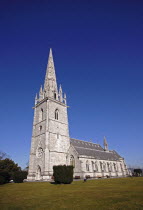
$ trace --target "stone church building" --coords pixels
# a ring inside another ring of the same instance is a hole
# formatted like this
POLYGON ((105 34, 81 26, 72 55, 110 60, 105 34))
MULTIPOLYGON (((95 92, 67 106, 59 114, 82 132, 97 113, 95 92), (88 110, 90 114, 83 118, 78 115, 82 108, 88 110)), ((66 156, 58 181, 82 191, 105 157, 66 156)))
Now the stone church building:
POLYGON ((29 170, 27 180, 31 181, 38 180, 48 180, 52 178, 53 172, 53 165, 74 165, 74 178, 94 177, 115 176, 124 176, 128 175, 128 171, 123 157, 120 156, 116 151, 112 151, 108 149, 108 145, 105 137, 104 140, 104 147, 102 147, 98 144, 70 138, 69 133, 68 118, 67 109, 66 94, 63 94, 61 85, 58 90, 57 84, 54 63, 52 54, 52 50, 50 49, 45 79, 43 89, 41 86, 40 91, 38 97, 36 94, 34 111, 33 130, 31 144, 30 158, 29 163, 29 170))

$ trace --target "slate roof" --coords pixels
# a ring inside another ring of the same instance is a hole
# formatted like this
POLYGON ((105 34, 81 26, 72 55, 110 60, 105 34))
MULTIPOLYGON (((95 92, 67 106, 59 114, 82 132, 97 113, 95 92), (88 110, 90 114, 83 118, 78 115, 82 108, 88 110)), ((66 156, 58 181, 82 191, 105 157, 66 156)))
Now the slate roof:
POLYGON ((98 144, 93 143, 84 141, 71 138, 70 140, 72 145, 73 145, 75 149, 79 155, 80 156, 87 156, 94 157, 96 159, 100 160, 104 160, 115 161, 120 159, 118 158, 122 158, 117 152, 113 150, 114 151, 104 151, 104 149, 98 144))

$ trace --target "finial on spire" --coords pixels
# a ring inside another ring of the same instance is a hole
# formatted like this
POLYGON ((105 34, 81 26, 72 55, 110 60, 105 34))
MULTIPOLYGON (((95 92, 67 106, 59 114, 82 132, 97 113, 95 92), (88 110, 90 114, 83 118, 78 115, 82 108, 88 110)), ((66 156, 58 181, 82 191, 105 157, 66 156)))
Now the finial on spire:
POLYGON ((52 52, 52 48, 50 48, 49 57, 52 57, 53 58, 52 52))
POLYGON ((107 151, 108 151, 108 145, 105 135, 104 137, 104 150, 107 151))

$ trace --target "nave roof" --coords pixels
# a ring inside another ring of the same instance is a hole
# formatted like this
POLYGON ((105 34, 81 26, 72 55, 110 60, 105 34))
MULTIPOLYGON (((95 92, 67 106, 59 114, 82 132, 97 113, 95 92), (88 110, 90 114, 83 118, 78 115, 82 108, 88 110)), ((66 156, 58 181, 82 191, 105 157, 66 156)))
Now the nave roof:
POLYGON ((120 159, 121 157, 117 152, 113 150, 114 151, 106 151, 98 144, 96 144, 94 143, 81 140, 79 140, 71 138, 71 140, 70 138, 71 143, 77 152, 80 156, 85 156, 94 157, 95 159, 102 160, 116 161, 120 159))

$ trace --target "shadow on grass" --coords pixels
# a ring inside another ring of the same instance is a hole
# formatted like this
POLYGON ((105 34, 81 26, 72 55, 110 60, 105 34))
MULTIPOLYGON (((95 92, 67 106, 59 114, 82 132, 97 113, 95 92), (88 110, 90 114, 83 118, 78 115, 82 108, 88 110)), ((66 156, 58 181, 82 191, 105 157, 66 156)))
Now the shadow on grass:
POLYGON ((59 185, 70 185, 72 183, 60 183, 52 181, 51 180, 50 184, 59 185))

